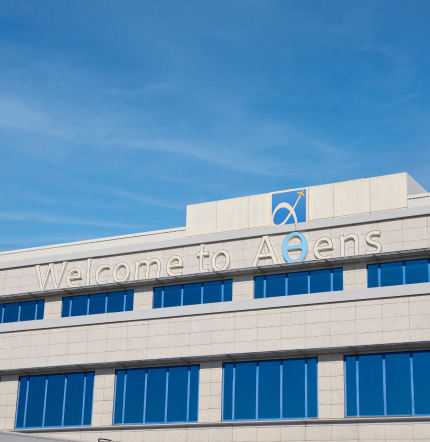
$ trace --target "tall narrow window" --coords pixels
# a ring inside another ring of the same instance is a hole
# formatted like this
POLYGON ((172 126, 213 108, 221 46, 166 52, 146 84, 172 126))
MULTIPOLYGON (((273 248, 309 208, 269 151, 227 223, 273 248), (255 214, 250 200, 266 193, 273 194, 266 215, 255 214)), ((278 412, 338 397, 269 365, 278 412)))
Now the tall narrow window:
POLYGON ((20 302, 1 304, 0 307, 0 323, 5 323, 18 322, 43 319, 44 315, 44 311, 45 299, 40 300, 24 301, 20 302))

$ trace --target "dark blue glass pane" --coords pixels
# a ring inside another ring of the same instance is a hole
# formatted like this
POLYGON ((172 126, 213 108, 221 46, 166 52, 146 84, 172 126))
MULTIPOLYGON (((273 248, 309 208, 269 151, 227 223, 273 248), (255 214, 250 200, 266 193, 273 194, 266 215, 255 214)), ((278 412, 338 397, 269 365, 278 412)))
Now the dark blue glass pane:
POLYGON ((402 353, 400 354, 386 354, 385 359, 386 381, 386 390, 387 412, 388 415, 408 415, 412 414, 412 398, 411 383, 410 360, 410 353, 402 353))
POLYGON ((107 313, 120 312, 124 311, 125 305, 125 292, 121 291, 122 292, 114 292, 108 293, 107 298, 108 296, 107 307, 107 313))
POLYGON ((383 263, 380 265, 381 277, 381 286, 386 286, 399 285, 403 284, 403 262, 391 262, 389 263, 383 263))
POLYGON ((299 272, 293 273, 288 274, 288 296, 293 295, 304 294, 308 293, 308 272, 299 272))
POLYGON ((38 300, 37 313, 37 320, 40 320, 44 318, 44 311, 45 301, 43 298, 42 300, 38 300))
POLYGON ((191 366, 190 379, 190 395, 189 412, 189 416, 188 421, 194 422, 198 420, 198 407, 199 385, 199 366, 191 366))
POLYGON ((62 302, 62 317, 68 317, 70 316, 70 312, 71 302, 72 297, 63 297, 62 302))
POLYGON ((148 368, 147 392, 146 415, 145 423, 150 423, 165 422, 165 413, 166 391, 166 380, 167 368, 148 368))
POLYGON ((83 425, 91 425, 92 417, 93 396, 94 386, 94 372, 87 372, 86 375, 86 390, 85 394, 84 413, 84 418, 83 425))
POLYGON ((234 419, 256 419, 256 368, 257 364, 254 362, 244 362, 242 363, 237 363, 235 370, 235 398, 234 419))
POLYGON ((406 284, 429 282, 428 267, 428 259, 420 259, 422 260, 405 261, 406 284))
POLYGON ((224 366, 223 392, 223 420, 230 420, 232 419, 233 383, 233 363, 225 363, 224 366))
POLYGON ((415 414, 428 415, 430 414, 430 352, 417 352, 413 354, 413 368, 414 390, 415 414))
POLYGON ((181 284, 176 286, 168 286, 164 287, 164 306, 162 307, 167 307, 180 306, 181 304, 181 292, 182 288, 181 284))
POLYGON ((10 304, 5 304, 3 322, 4 323, 18 322, 19 318, 19 303, 8 303, 10 304))
POLYGON ((305 418, 305 401, 306 397, 305 384, 305 359, 300 359, 298 360, 283 360, 283 418, 305 418))
POLYGON ((317 358, 309 358, 307 361, 307 397, 308 401, 307 408, 307 417, 312 418, 316 418, 318 415, 318 396, 317 373, 317 358))
POLYGON ((281 417, 280 414, 280 361, 266 361, 261 363, 260 361, 258 370, 259 374, 258 385, 258 419, 276 419, 281 417))
POLYGON ((25 423, 25 427, 41 427, 43 423, 43 411, 45 395, 45 390, 46 376, 29 376, 29 387, 27 405, 27 409, 25 423))
POLYGON ((310 271, 310 292, 313 293, 326 292, 331 291, 331 269, 324 269, 322 270, 310 271))
POLYGON ((231 279, 229 280, 224 280, 224 293, 223 302, 232 301, 232 281, 231 279))
POLYGON ((143 423, 145 387, 145 380, 146 370, 144 369, 127 370, 125 409, 124 423, 134 424, 135 423, 143 423))
POLYGON ((208 303, 221 302, 222 300, 222 281, 212 281, 204 283, 203 302, 204 304, 208 303))
POLYGON ((63 405, 64 397, 65 374, 57 374, 55 375, 48 375, 48 383, 46 404, 45 419, 45 426, 62 426, 63 405))
POLYGON ((338 291, 343 290, 343 268, 337 268, 333 269, 333 291, 338 291))
POLYGON ((256 299, 260 298, 264 298, 264 283, 265 277, 263 276, 258 276, 254 278, 254 298, 256 299))
POLYGON ((359 358, 359 414, 362 416, 373 416, 384 415, 383 381, 382 355, 361 355, 359 358))
POLYGON ((161 287, 155 287, 153 291, 153 308, 162 308, 162 296, 163 288, 161 287))
POLYGON ((194 284, 188 284, 184 285, 183 304, 184 305, 190 305, 201 304, 202 302, 201 296, 202 284, 200 283, 196 283, 194 284))
POLYGON ((68 374, 66 386, 66 396, 64 418, 64 425, 67 426, 82 425, 84 393, 84 389, 85 373, 75 373, 73 374, 68 374))
POLYGON ((126 292, 126 306, 125 311, 133 311, 134 297, 134 290, 129 290, 127 291, 126 292))
POLYGON ((114 405, 114 424, 118 424, 123 423, 123 414, 124 392, 125 370, 116 370, 116 379, 114 405))
POLYGON ((23 428, 24 426, 25 409, 25 405, 27 393, 27 385, 28 377, 24 376, 26 377, 20 377, 19 384, 18 404, 17 411, 16 424, 16 428, 23 428))
POLYGON ((276 275, 270 275, 266 277, 266 298, 272 297, 285 296, 286 281, 285 280, 285 274, 278 274, 276 275))
POLYGON ((79 296, 73 296, 72 299, 71 317, 76 316, 87 315, 88 309, 87 311, 88 303, 88 295, 81 295, 79 296))
POLYGON ((188 385, 188 367, 170 367, 169 370, 168 391, 167 406, 167 422, 183 422, 187 420, 188 385))
POLYGON ((105 293, 101 293, 99 294, 91 294, 89 298, 89 313, 90 315, 95 314, 102 314, 106 313, 106 302, 107 294, 105 293))
POLYGON ((21 303, 21 311, 19 320, 22 321, 36 320, 36 313, 37 301, 27 301, 21 303))
POLYGON ((371 264, 367 266, 368 289, 369 288, 379 287, 378 268, 378 264, 371 264))
POLYGON ((346 416, 357 416, 357 388, 356 365, 356 356, 354 355, 345 357, 346 375, 346 389, 345 393, 346 399, 346 416))

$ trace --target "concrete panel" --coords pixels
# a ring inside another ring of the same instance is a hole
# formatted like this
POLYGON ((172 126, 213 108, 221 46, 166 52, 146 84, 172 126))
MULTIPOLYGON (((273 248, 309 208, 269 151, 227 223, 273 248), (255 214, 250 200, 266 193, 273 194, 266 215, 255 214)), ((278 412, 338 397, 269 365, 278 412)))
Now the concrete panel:
POLYGON ((248 197, 242 197, 240 198, 236 198, 218 201, 216 203, 216 229, 217 233, 244 229, 248 229, 248 197))
POLYGON ((405 173, 376 177, 370 179, 371 212, 399 209, 403 208, 407 208, 407 174, 405 173))
POLYGON ((370 179, 360 179, 358 180, 353 180, 334 184, 334 217, 355 215, 365 213, 370 213, 370 179))
POLYGON ((270 225, 271 217, 271 194, 263 194, 259 195, 249 196, 248 209, 248 228, 266 227, 270 225))
POLYGON ((408 196, 413 195, 427 193, 427 191, 408 174, 406 174, 407 178, 407 192, 408 196))
POLYGON ((186 225, 186 236, 192 236, 216 233, 217 207, 217 202, 207 202, 209 203, 204 203, 187 206, 186 225))
POLYGON ((334 200, 333 196, 334 192, 334 184, 326 184, 328 185, 315 186, 309 188, 309 221, 322 219, 329 218, 333 218, 334 214, 334 200))

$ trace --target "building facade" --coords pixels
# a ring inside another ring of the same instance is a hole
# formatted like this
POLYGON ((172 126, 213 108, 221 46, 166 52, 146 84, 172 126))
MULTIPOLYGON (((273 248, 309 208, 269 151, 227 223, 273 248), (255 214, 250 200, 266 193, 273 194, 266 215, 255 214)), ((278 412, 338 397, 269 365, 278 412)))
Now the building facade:
POLYGON ((430 195, 407 174, 403 173, 187 206, 187 227, 174 229, 0 253, 0 430, 17 434, 89 441, 104 438, 123 442, 174 441, 367 441, 430 440, 430 195))

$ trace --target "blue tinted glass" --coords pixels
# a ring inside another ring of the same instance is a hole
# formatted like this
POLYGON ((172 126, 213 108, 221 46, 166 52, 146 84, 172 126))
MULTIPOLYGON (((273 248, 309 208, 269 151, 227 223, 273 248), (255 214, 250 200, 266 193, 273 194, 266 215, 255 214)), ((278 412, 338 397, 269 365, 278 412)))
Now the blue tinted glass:
POLYGON ((202 300, 201 299, 201 292, 202 284, 200 283, 197 283, 193 284, 188 284, 184 285, 183 304, 184 305, 190 305, 201 304, 202 300))
POLYGON ((148 369, 147 392, 146 415, 145 423, 165 422, 165 411, 166 389, 166 380, 167 368, 152 368, 148 369))
POLYGON ((414 390, 415 412, 417 414, 430 414, 430 352, 417 352, 413 354, 413 368, 414 390))
POLYGON ((76 373, 72 374, 68 374, 67 378, 66 387, 66 396, 64 418, 64 426, 82 425, 82 417, 84 397, 84 389, 85 373, 76 373))
POLYGON ((90 303, 89 308, 89 313, 90 315, 95 314, 101 314, 106 313, 106 300, 107 294, 105 293, 101 293, 99 294, 91 294, 89 300, 90 303))
POLYGON ((46 376, 30 376, 29 381, 29 387, 27 403, 27 407, 25 423, 25 427, 41 427, 43 423, 43 411, 45 395, 45 390, 46 376))
POLYGON ((378 287, 379 285, 378 270, 378 264, 371 264, 367 266, 368 289, 369 288, 378 287))
POLYGON ((315 293, 331 291, 331 269, 326 269, 322 270, 310 271, 310 292, 315 293))
POLYGON ((422 260, 405 261, 406 284, 417 283, 428 282, 429 278, 428 271, 428 259, 420 259, 422 260))
POLYGON ((283 418, 305 418, 305 400, 306 396, 305 389, 305 359, 300 359, 298 360, 283 360, 283 418))
POLYGON ((223 392, 223 420, 230 420, 233 418, 232 415, 233 388, 233 363, 225 363, 224 366, 223 392))
POLYGON ((45 419, 45 426, 62 426, 63 404, 64 396, 65 374, 57 374, 55 375, 48 375, 48 383, 46 404, 45 419))
POLYGON ((94 378, 95 372, 87 372, 86 375, 86 385, 84 409, 84 418, 83 425, 91 425, 92 413, 93 398, 94 382, 94 378))
POLYGON ((403 284, 403 262, 391 262, 389 263, 383 263, 380 265, 381 277, 381 286, 386 286, 399 285, 403 284))
POLYGON ((371 416, 384 415, 383 381, 382 359, 382 355, 363 355, 359 357, 359 413, 363 416, 371 416))
POLYGON ((229 280, 224 280, 224 294, 223 301, 225 302, 232 301, 232 281, 231 279, 229 280))
POLYGON ((125 408, 124 419, 124 423, 132 424, 143 423, 145 388, 145 380, 146 370, 144 369, 127 370, 126 391, 125 408))
POLYGON ((277 275, 271 275, 266 277, 266 298, 271 297, 285 296, 286 292, 285 293, 286 283, 285 279, 285 274, 279 274, 277 275))
POLYGON ((254 298, 258 299, 259 298, 264 298, 264 285, 265 277, 263 276, 258 276, 254 278, 254 298))
POLYGON ((72 297, 63 297, 62 302, 62 317, 68 317, 70 316, 70 312, 71 302, 72 297))
POLYGON ((343 290, 343 268, 337 268, 333 269, 333 291, 336 291, 343 290))
POLYGON ((120 312, 124 311, 125 296, 125 292, 112 292, 107 294, 108 299, 107 304, 107 313, 120 312))
POLYGON ((88 297, 88 295, 79 295, 81 296, 76 296, 72 297, 72 303, 71 316, 76 316, 87 315, 88 297))
POLYGON ((182 288, 181 284, 176 286, 168 286, 164 287, 164 306, 162 307, 167 307, 180 306, 181 304, 181 292, 182 288))
POLYGON ((117 370, 116 373, 115 397, 114 410, 114 424, 123 423, 123 410, 124 392, 125 370, 117 370))
POLYGON ((188 383, 188 367, 171 367, 169 370, 168 391, 167 406, 167 422, 182 422, 187 421, 188 383))
POLYGON ((210 303, 221 302, 222 300, 222 281, 212 281, 204 283, 203 302, 204 303, 210 303))
POLYGON ((153 291, 153 308, 162 308, 162 296, 163 288, 161 287, 155 287, 153 291))
POLYGON ((403 415, 412 414, 412 400, 411 383, 410 360, 410 353, 402 353, 400 354, 386 354, 385 359, 386 381, 386 390, 387 412, 388 415, 403 415))
POLYGON ((129 290, 127 291, 126 292, 126 306, 125 311, 133 311, 134 297, 134 290, 129 290))
POLYGON ((22 321, 36 320, 36 315, 37 301, 27 301, 21 303, 21 311, 19 320, 22 321))
POLYGON ((307 396, 308 401, 307 408, 307 417, 313 418, 318 416, 318 397, 317 374, 317 358, 309 358, 307 361, 307 396))
POLYGON ((8 303, 10 304, 5 304, 4 311, 3 323, 18 322, 19 318, 19 304, 21 303, 8 303))
POLYGON ((308 272, 299 272, 293 273, 288 274, 288 295, 293 295, 304 294, 308 293, 308 272))
POLYGON ((356 366, 356 355, 352 356, 345 356, 346 376, 346 389, 345 393, 346 399, 346 416, 357 416, 357 389, 356 366))
POLYGON ((194 422, 198 420, 198 407, 199 385, 199 366, 191 366, 190 379, 190 390, 189 416, 188 421, 194 422))
POLYGON ((256 362, 244 362, 242 363, 237 363, 235 370, 235 400, 234 419, 256 419, 256 362))
POLYGON ((280 361, 266 361, 259 363, 258 373, 258 419, 271 419, 280 418, 280 361))
POLYGON ((45 301, 43 298, 42 300, 38 300, 37 313, 37 317, 36 319, 40 320, 44 318, 44 311, 45 301))
POLYGON ((27 388, 28 377, 21 377, 19 381, 19 387, 18 402, 16 422, 16 428, 23 428, 24 426, 24 421, 26 404, 24 403, 26 402, 27 388))

